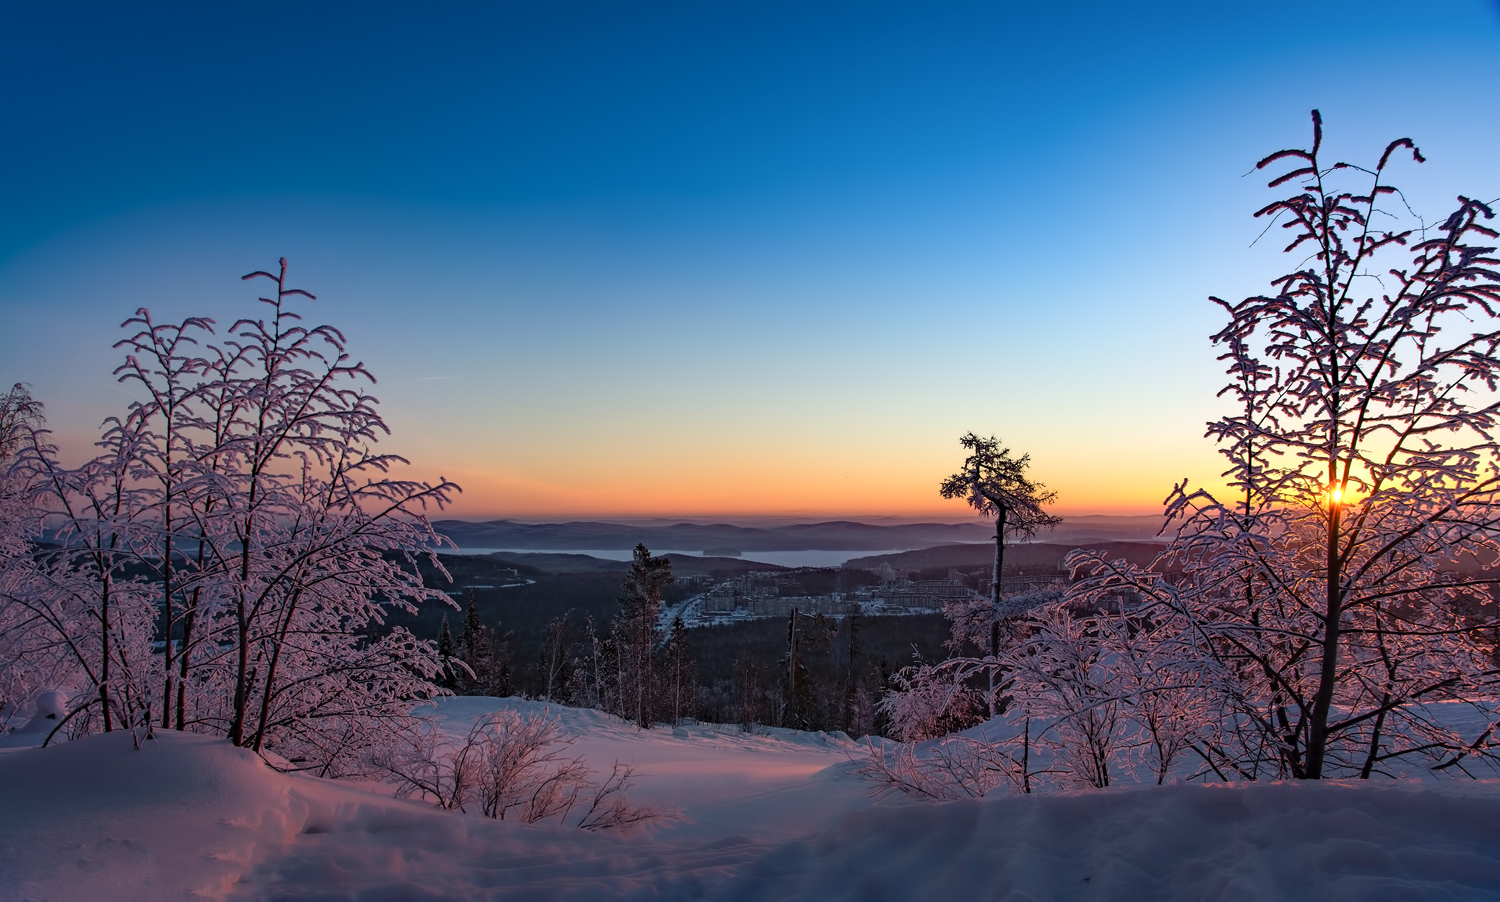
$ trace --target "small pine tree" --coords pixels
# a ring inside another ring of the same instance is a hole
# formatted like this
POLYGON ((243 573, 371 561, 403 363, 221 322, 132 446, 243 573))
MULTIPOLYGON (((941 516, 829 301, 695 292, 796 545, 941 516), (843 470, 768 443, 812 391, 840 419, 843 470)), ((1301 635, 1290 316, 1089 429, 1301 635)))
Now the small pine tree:
POLYGON ((467 594, 467 608, 464 627, 457 644, 458 657, 468 666, 470 673, 459 680, 462 695, 482 695, 489 692, 493 670, 492 663, 491 633, 481 623, 474 590, 470 589, 467 594))
POLYGON ((643 729, 649 727, 654 717, 656 686, 656 647, 659 643, 658 619, 663 590, 672 580, 670 560, 663 557, 653 557, 644 544, 638 544, 634 551, 632 566, 626 578, 614 629, 618 659, 621 715, 632 718, 643 729))
POLYGON ((857 716, 859 675, 857 670, 861 647, 859 634, 860 626, 858 608, 854 606, 845 619, 849 640, 846 661, 843 704, 840 720, 842 730, 851 735, 858 735, 859 725, 857 716))
POLYGON ((456 688, 456 675, 453 668, 453 660, 455 653, 455 643, 446 613, 443 617, 438 647, 439 653, 443 668, 441 683, 447 689, 452 690, 456 688))
POLYGON ((487 641, 490 652, 488 667, 489 678, 487 693, 495 697, 510 697, 513 693, 513 678, 511 662, 511 643, 514 638, 514 633, 501 632, 498 626, 493 629, 486 629, 487 641))
POLYGON ((684 712, 695 692, 695 669, 686 626, 681 616, 676 616, 673 621, 666 648, 665 656, 666 660, 665 689, 674 724, 680 723, 684 712))

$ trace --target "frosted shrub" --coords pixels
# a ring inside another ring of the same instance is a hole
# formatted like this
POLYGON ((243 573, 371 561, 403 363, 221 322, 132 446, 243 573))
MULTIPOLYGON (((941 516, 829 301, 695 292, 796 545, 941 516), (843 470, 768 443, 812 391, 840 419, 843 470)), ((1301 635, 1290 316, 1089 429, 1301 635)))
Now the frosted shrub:
POLYGON ((569 743, 555 717, 502 710, 477 719, 461 739, 447 736, 432 719, 415 719, 395 742, 372 757, 372 764, 395 784, 397 798, 420 797, 448 810, 475 811, 486 817, 532 823, 552 818, 588 830, 619 829, 674 816, 666 810, 631 803, 627 795, 634 769, 616 763, 606 780, 596 784, 583 756, 569 757, 562 753, 569 743))

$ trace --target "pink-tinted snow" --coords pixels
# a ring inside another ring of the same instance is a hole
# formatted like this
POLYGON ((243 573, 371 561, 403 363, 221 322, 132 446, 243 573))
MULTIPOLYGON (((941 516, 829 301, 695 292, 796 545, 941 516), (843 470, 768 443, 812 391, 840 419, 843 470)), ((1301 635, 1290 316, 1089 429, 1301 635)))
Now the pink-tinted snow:
MULTIPOLYGON (((277 773, 252 756, 217 740, 169 733, 135 751, 128 735, 112 734, 44 750, 0 751, 0 900, 267 899, 301 900, 748 899, 1214 899, 1491 899, 1500 897, 1500 788, 1481 782, 1134 787, 940 804, 871 804, 865 786, 847 775, 847 739, 787 731, 745 735, 732 727, 700 726, 642 731, 599 712, 552 708, 596 771, 617 760, 638 766, 637 799, 681 808, 683 820, 634 834, 591 833, 554 824, 524 825, 441 811, 363 787, 277 773)), ((450 731, 499 706, 534 709, 535 703, 455 698, 440 707, 450 731)))

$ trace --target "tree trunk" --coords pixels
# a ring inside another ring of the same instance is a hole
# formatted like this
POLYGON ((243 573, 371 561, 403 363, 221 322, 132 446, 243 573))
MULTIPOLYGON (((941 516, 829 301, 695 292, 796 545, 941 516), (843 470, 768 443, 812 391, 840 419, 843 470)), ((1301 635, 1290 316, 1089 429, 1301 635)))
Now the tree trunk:
POLYGON ((992 665, 989 670, 989 681, 987 697, 990 717, 993 718, 999 714, 996 694, 1000 632, 999 613, 1001 609, 1006 508, 997 505, 995 548, 992 581, 992 606, 990 644, 989 653, 992 665))
MULTIPOLYGON (((1328 721, 1338 677, 1339 643, 1341 637, 1342 597, 1339 561, 1339 543, 1341 508, 1329 495, 1330 514, 1327 542, 1326 582, 1327 594, 1318 688, 1314 697, 1310 719, 1303 777, 1307 779, 1321 779, 1325 759, 1328 736, 1328 721)), ((1330 480, 1330 493, 1334 482, 1330 480)))

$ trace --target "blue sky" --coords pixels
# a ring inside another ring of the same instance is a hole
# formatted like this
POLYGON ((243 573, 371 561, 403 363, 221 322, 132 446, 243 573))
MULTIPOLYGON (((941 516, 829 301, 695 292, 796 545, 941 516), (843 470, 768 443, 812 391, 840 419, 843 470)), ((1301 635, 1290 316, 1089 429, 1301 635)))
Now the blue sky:
POLYGON ((1152 510, 1176 478, 1211 481, 1219 469, 1201 434, 1221 378, 1206 337, 1218 324, 1206 295, 1245 296, 1287 266, 1250 214, 1272 197, 1249 171, 1263 153, 1308 141, 1308 109, 1322 109, 1333 154, 1368 162, 1394 137, 1411 135, 1432 161, 1397 178, 1430 219, 1458 194, 1499 198, 1500 3, 1290 3, 1025 6, 1001 3, 706 3, 302 4, 242 6, 37 4, 4 12, 0 162, 0 382, 30 382, 69 453, 82 457, 99 421, 129 401, 110 379, 117 325, 139 305, 169 319, 199 313, 228 322, 254 308, 238 276, 288 256, 297 282, 320 296, 307 316, 342 327, 378 378, 395 450, 467 487, 460 515, 963 513, 937 497, 936 484, 960 462, 956 437, 972 429, 1034 454, 1036 470, 1071 512, 1152 510))

